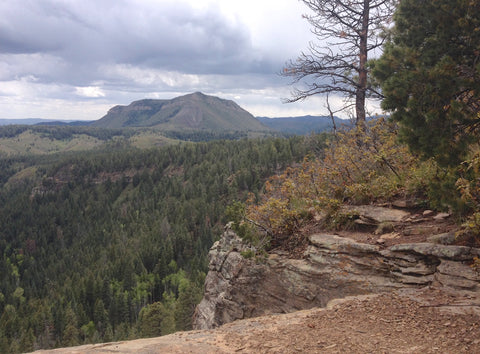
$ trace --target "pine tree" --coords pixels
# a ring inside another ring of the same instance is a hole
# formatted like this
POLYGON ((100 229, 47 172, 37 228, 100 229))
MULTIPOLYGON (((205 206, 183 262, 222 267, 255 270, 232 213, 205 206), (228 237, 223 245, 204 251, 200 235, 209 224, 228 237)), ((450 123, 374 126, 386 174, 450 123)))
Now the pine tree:
POLYGON ((381 58, 373 63, 373 74, 380 82, 385 100, 381 103, 384 109, 392 112, 392 118, 401 123, 401 137, 413 150, 421 153, 426 157, 436 157, 439 162, 445 165, 456 164, 464 158, 470 144, 478 139, 480 133, 480 0, 403 0, 400 4, 394 16, 395 23, 381 58))
POLYGON ((189 282, 188 284, 180 289, 179 296, 177 300, 175 311, 175 316, 176 326, 177 330, 188 330, 192 329, 192 320, 196 306, 200 301, 202 296, 202 292, 200 288, 196 287, 193 283, 189 282))
POLYGON ((78 323, 77 318, 72 308, 69 306, 66 311, 65 318, 66 316, 66 325, 65 329, 63 333, 62 345, 67 347, 74 346, 79 344, 79 338, 80 332, 78 328, 78 323))
POLYGON ((152 337, 159 336, 166 333, 162 333, 162 322, 167 312, 164 306, 161 302, 157 302, 143 308, 140 312, 139 317, 139 327, 140 335, 144 337, 152 337))

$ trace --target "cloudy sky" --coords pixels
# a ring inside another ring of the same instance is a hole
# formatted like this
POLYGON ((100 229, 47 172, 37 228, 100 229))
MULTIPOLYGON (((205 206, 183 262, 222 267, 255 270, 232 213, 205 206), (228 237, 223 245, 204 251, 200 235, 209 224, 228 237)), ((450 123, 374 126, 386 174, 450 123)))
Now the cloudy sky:
POLYGON ((256 116, 284 116, 310 114, 327 114, 321 97, 294 104, 283 104, 280 99, 288 97, 291 89, 288 79, 278 75, 287 60, 296 58, 313 38, 308 23, 301 17, 308 9, 297 0, 0 0, 0 118, 99 119, 113 106, 119 104, 126 105, 135 100, 146 98, 167 99, 197 91, 233 100, 256 116))

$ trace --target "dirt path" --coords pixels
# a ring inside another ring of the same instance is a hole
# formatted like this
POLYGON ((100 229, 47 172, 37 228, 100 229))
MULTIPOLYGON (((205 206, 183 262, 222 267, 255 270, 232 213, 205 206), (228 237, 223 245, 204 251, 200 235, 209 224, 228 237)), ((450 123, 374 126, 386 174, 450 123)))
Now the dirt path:
POLYGON ((247 353, 480 353, 480 298, 472 293, 460 295, 434 289, 426 289, 420 290, 409 290, 393 293, 352 297, 348 299, 332 301, 326 309, 312 309, 289 314, 267 316, 229 323, 215 330, 182 332, 162 337, 123 342, 92 345, 47 351, 41 351, 36 353, 247 353))

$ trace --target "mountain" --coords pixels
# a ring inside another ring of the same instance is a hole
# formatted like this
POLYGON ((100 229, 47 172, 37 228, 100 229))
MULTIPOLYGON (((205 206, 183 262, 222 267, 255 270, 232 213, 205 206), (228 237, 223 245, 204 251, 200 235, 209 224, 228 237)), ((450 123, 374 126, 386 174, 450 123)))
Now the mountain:
POLYGON ((107 128, 146 127, 152 127, 167 131, 190 130, 233 131, 268 131, 269 129, 260 123, 255 117, 232 101, 197 92, 169 100, 146 99, 133 102, 127 106, 115 106, 101 119, 92 123, 92 126, 107 128))
MULTIPOLYGON (((264 125, 272 129, 288 134, 306 135, 313 132, 317 133, 332 130, 333 128, 332 121, 329 116, 317 116, 305 115, 307 116, 270 118, 266 117, 257 117, 258 120, 264 125)), ((347 120, 343 120, 337 117, 334 117, 337 128, 350 122, 347 120)))

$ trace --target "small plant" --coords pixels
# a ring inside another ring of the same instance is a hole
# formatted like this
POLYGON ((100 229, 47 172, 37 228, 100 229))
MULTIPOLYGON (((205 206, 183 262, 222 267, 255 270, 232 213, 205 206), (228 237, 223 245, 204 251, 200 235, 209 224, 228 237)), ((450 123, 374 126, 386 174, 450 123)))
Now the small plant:
POLYGON ((247 250, 240 252, 241 256, 242 256, 246 259, 252 259, 256 254, 253 250, 249 249, 250 250, 247 250))
POLYGON ((383 222, 378 225, 375 231, 375 234, 378 235, 387 234, 385 233, 393 232, 395 228, 393 223, 391 222, 385 221, 387 222, 383 222))
POLYGON ((351 230, 356 227, 355 220, 359 218, 358 213, 350 211, 343 211, 339 209, 326 217, 324 224, 325 229, 338 230, 342 229, 345 230, 351 230))
POLYGON ((455 235, 457 242, 462 243, 467 243, 478 247, 480 244, 480 212, 475 212, 462 224, 462 228, 455 235))

